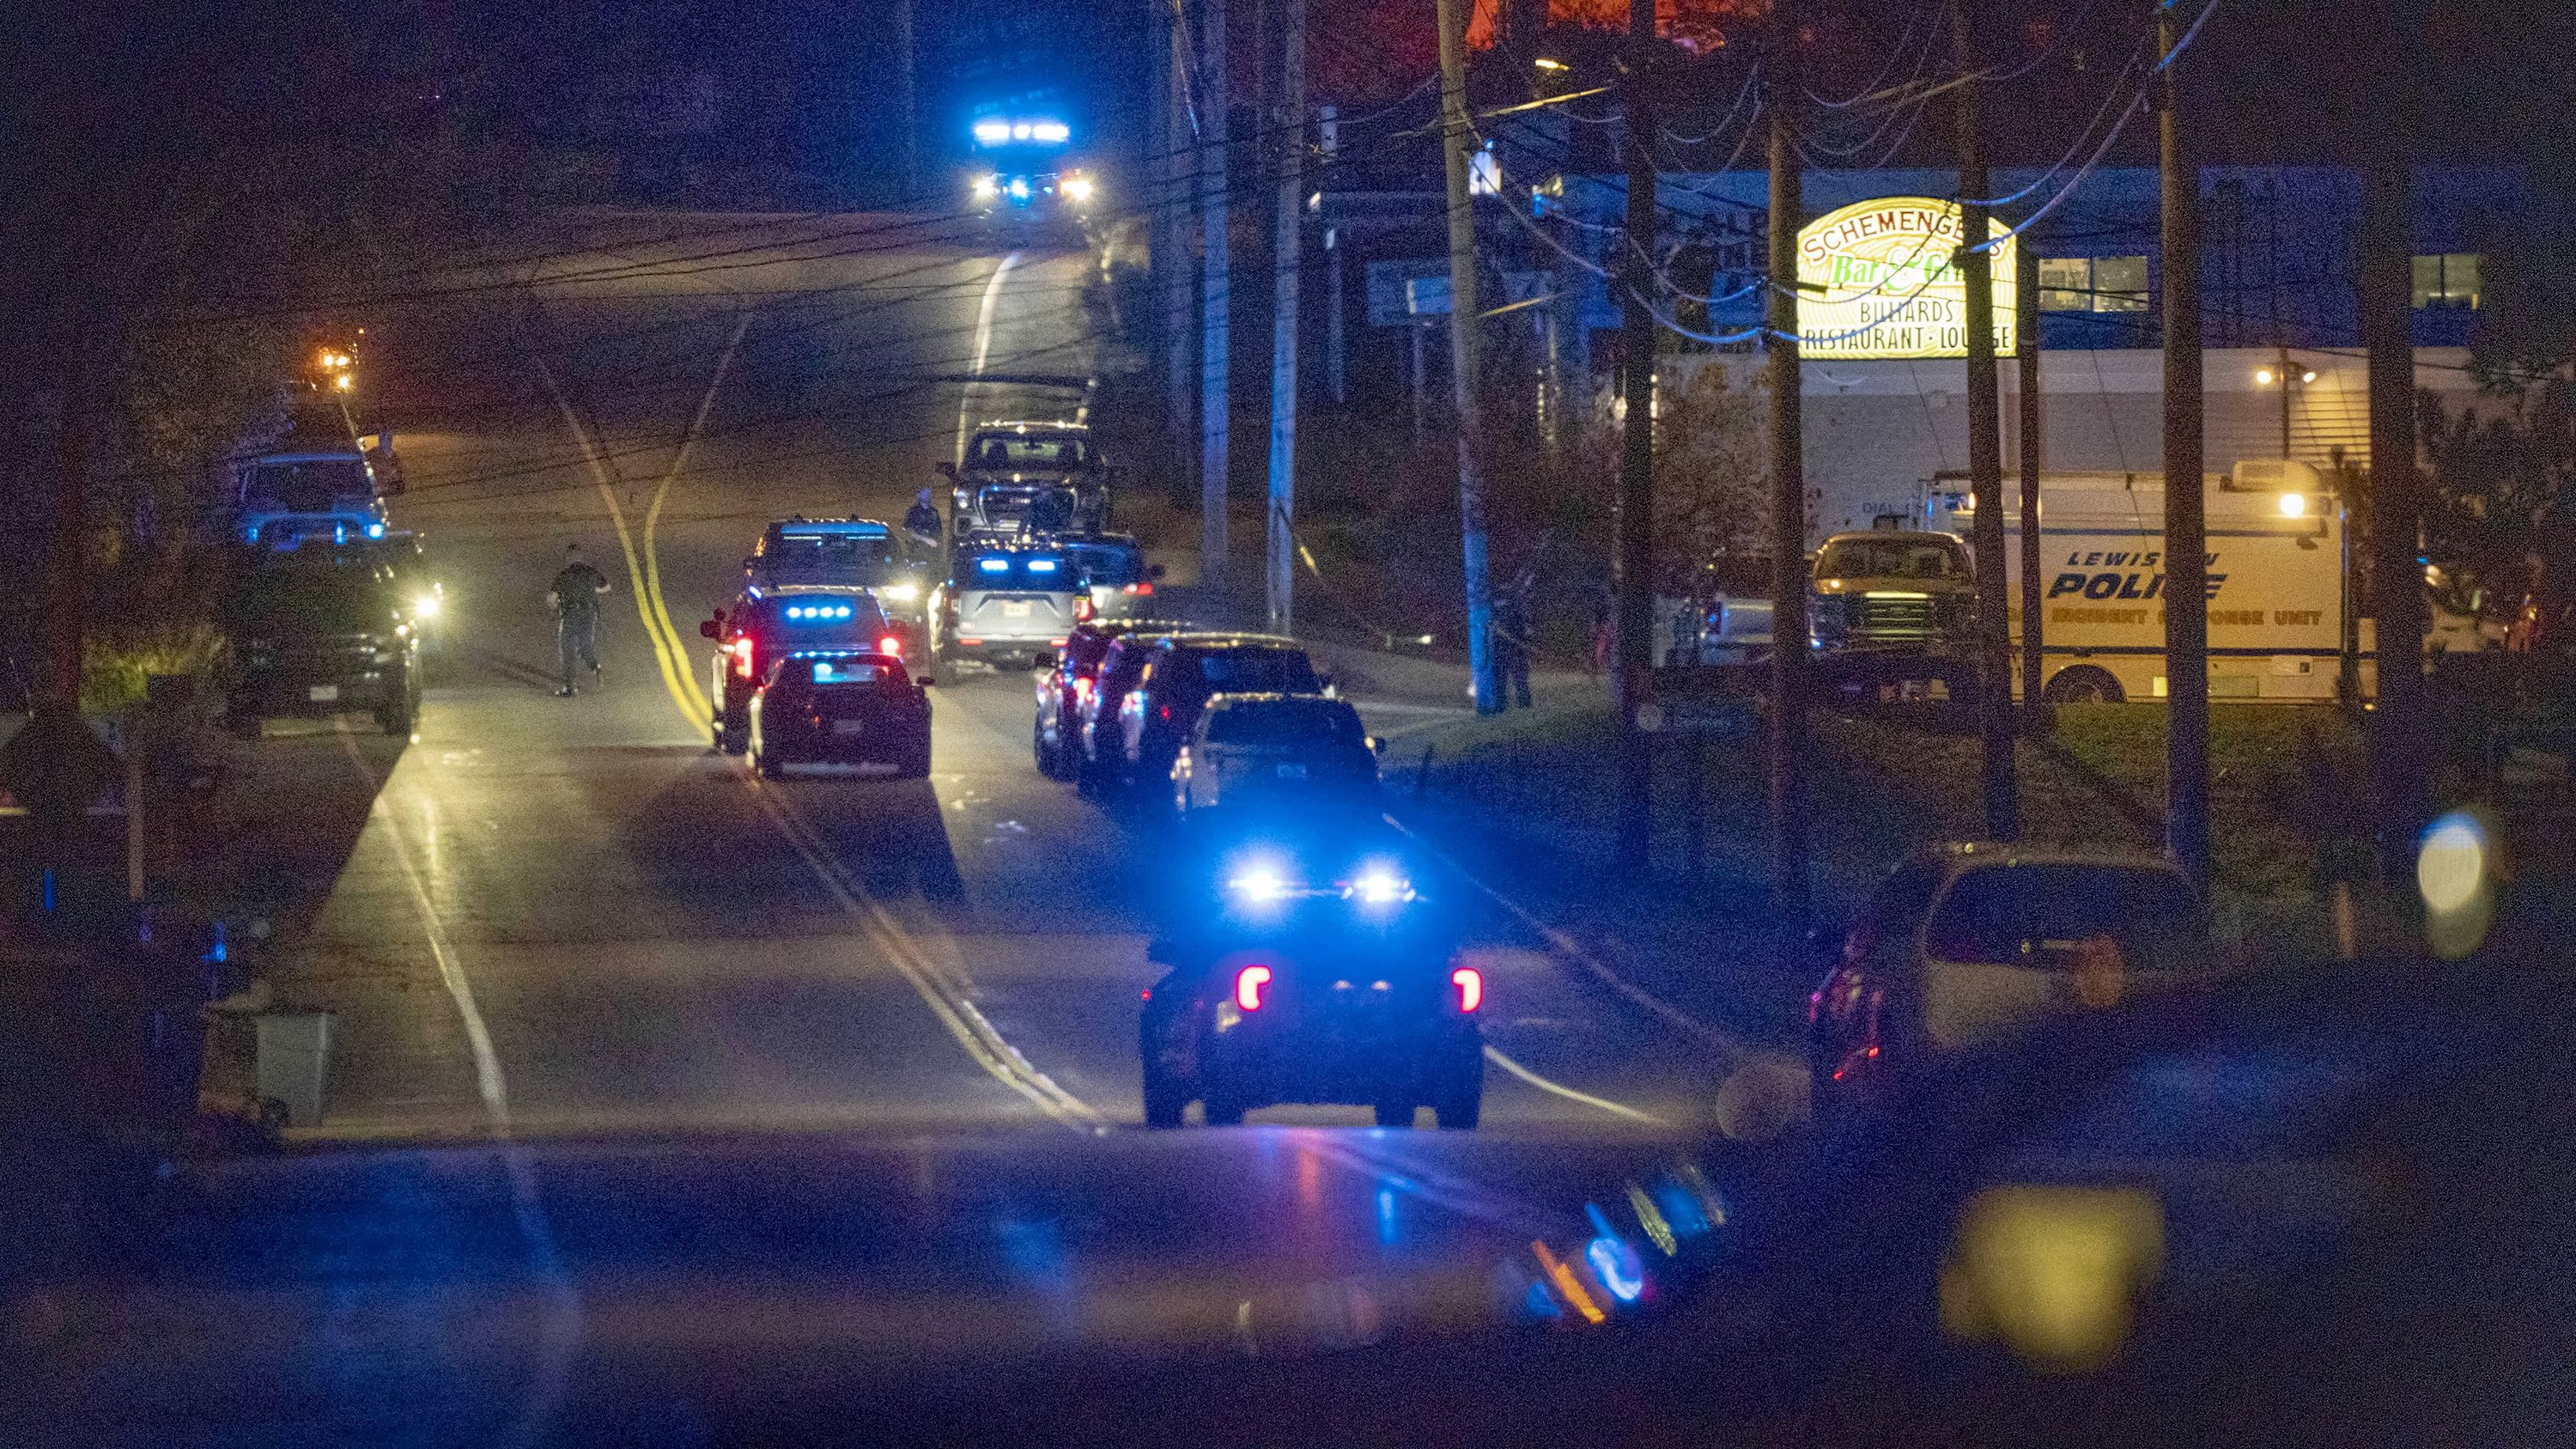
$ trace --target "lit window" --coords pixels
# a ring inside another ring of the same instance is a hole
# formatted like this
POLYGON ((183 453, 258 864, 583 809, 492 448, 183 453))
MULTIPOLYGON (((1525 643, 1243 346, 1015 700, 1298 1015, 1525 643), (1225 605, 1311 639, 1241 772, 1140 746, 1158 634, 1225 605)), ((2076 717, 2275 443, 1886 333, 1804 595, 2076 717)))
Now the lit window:
POLYGON ((2413 261, 2412 305, 2416 308, 2443 307, 2475 307, 2479 305, 2481 255, 2475 252, 2414 256, 2413 261))
POLYGON ((2041 258, 2039 308, 2046 311, 2126 312, 2145 310, 2148 304, 2147 259, 2143 256, 2041 258))

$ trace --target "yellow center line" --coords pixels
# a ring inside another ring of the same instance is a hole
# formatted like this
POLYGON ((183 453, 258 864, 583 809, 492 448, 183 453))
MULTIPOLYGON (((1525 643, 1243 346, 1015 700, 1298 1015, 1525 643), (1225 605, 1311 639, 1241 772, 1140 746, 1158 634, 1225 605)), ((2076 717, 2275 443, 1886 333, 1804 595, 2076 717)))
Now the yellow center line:
MULTIPOLYGON (((644 586, 660 628, 675 655, 684 658, 688 651, 667 610, 658 562, 657 524, 671 483, 684 473, 689 455, 701 437, 712 406, 753 317, 746 307, 718 360, 714 375, 664 477, 656 488, 645 517, 642 550, 645 566, 644 586)), ((679 673, 691 699, 683 705, 693 724, 711 729, 714 711, 711 699, 699 688, 694 673, 684 667, 679 673)))
POLYGON ((614 489, 612 477, 593 439, 568 401, 550 368, 532 346, 529 350, 530 359, 558 405, 594 479, 613 526, 635 595, 639 619, 653 648, 664 684, 682 713, 696 727, 704 730, 695 700, 685 685, 686 663, 675 658, 672 649, 656 625, 654 608, 634 541, 614 489))

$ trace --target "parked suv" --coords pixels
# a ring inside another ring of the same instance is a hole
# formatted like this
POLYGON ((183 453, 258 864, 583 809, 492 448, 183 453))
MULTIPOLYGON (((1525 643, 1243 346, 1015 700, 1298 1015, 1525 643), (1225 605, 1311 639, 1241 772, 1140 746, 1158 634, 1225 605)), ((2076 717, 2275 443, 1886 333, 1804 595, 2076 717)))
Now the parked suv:
POLYGON ((1844 694, 1874 692, 1877 686, 1939 680, 1959 699, 1973 687, 1974 673, 1968 650, 1975 589, 1967 546, 1951 534, 1923 531, 1877 530, 1836 534, 1825 541, 1812 566, 1808 606, 1811 646, 1825 663, 1825 678, 1844 694))
POLYGON ((1082 755, 1083 705, 1100 686, 1099 674, 1117 640, 1126 635, 1171 632, 1188 626, 1133 618, 1120 618, 1077 623, 1051 665, 1037 676, 1032 737, 1034 761, 1040 773, 1052 779, 1073 780, 1082 755))
POLYGON ((932 584, 930 564, 913 556, 881 521, 858 518, 808 519, 800 516, 768 524, 752 555, 744 560, 746 586, 768 595, 856 589, 868 590, 890 618, 910 621, 916 633, 924 626, 932 584))
POLYGON ((1322 694, 1326 685, 1303 648, 1290 639, 1260 634, 1181 635, 1157 641, 1138 676, 1136 686, 1118 701, 1115 754, 1109 759, 1111 784, 1129 787, 1166 782, 1179 752, 1211 697, 1227 693, 1322 694))
POLYGON ((228 725, 239 733, 255 737, 265 719, 282 716, 315 718, 355 712, 369 713, 387 734, 409 735, 419 709, 421 682, 418 637, 393 572, 376 560, 328 553, 251 571, 234 599, 229 624, 234 649, 225 705, 228 725))
POLYGON ((391 526, 376 473, 368 456, 353 444, 345 448, 271 453, 244 462, 236 476, 233 501, 236 527, 243 542, 262 548, 292 550, 310 541, 343 544, 383 538, 391 526))
POLYGON ((1060 547, 972 546, 957 549, 952 574, 933 610, 933 649, 942 659, 972 659, 1000 665, 1017 662, 1029 665, 1065 645, 1076 622, 1076 603, 1083 595, 1076 561, 1060 547))
POLYGON ((1273 800, 1309 803, 1329 801, 1375 810, 1379 780, 1375 750, 1352 704, 1336 698, 1268 693, 1219 694, 1209 700, 1171 768, 1175 808, 1183 814, 1224 805, 1273 800))
POLYGON ((2164 857, 2066 851, 1981 843, 1931 846, 1905 861, 1877 890, 1809 1003, 1809 1052, 1818 1109, 1827 1112, 1876 1094, 1890 1072, 1910 1070, 1926 1056, 1979 1043, 2066 1011, 2102 1008, 2214 974, 2199 898, 2181 871, 2164 857))

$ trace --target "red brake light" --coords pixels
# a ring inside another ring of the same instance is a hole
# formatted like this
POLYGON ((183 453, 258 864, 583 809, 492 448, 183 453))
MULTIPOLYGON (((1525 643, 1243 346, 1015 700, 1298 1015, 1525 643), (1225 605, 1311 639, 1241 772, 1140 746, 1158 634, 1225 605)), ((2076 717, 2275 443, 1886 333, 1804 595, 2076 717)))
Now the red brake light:
POLYGON ((730 647, 735 657, 734 669, 737 675, 747 679, 752 676, 755 641, 750 635, 736 637, 730 647))
POLYGON ((1451 978, 1459 993, 1459 1008, 1462 1013, 1472 1013, 1480 1008, 1483 992, 1482 974, 1477 968, 1463 966, 1454 970, 1451 978))
POLYGON ((1088 698, 1094 689, 1094 682, 1089 676, 1076 676, 1071 683, 1077 697, 1088 698))
POLYGON ((1239 1008, 1246 1012, 1258 1011, 1263 1006, 1266 989, 1273 978, 1272 969, 1266 965, 1254 964, 1240 968, 1235 983, 1235 1000, 1239 1008))
POLYGON ((1124 585, 1122 591, 1131 595, 1152 595, 1156 589, 1151 581, 1142 581, 1124 585))
POLYGON ((902 642, 899 636, 889 634, 880 638, 877 642, 879 652, 900 658, 902 654, 902 642))

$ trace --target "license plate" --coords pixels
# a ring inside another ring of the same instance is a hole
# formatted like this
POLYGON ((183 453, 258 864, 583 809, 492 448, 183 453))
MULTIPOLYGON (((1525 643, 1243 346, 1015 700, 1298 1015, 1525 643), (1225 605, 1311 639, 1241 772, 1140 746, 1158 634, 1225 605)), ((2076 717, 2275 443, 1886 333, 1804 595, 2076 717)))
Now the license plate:
POLYGON ((1025 601, 1005 602, 1003 609, 1004 618, 1026 618, 1032 615, 1032 603, 1025 601))
POLYGON ((867 732, 866 721, 845 719, 832 721, 832 733, 836 736, 860 736, 867 732))
POLYGON ((341 691, 339 685, 315 685, 308 688, 308 698, 310 702, 335 702, 339 699, 341 691))
POLYGON ((1277 777, 1283 779, 1305 779, 1308 773, 1307 766, 1302 763, 1281 763, 1276 766, 1277 777))

